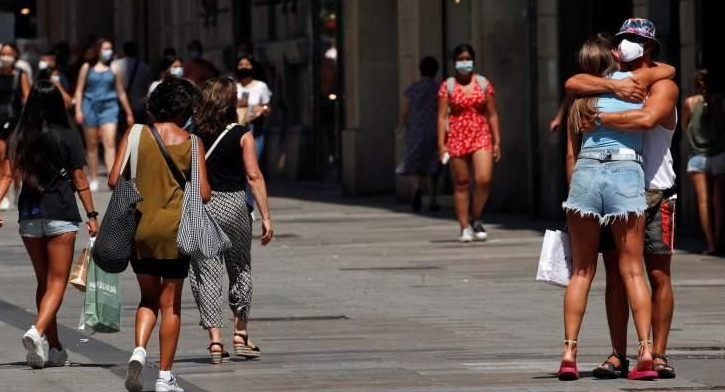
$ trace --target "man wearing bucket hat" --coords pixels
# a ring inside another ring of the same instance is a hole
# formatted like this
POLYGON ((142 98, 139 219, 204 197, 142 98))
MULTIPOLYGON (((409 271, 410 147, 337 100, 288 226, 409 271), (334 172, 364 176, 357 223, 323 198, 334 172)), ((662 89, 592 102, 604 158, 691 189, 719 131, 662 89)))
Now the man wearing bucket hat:
MULTIPOLYGON (((674 305, 670 269, 674 238, 675 174, 669 149, 677 121, 676 105, 679 92, 677 85, 667 77, 653 82, 646 96, 646 101, 643 109, 614 113, 597 113, 592 119, 592 124, 598 124, 625 131, 644 131, 643 165, 647 192, 647 201, 644 254, 646 267, 652 289, 652 300, 653 354, 654 368, 660 378, 675 378, 675 369, 667 363, 665 354, 674 305)), ((618 266, 616 254, 612 258, 613 240, 604 241, 607 276, 606 304, 613 352, 607 360, 593 371, 594 376, 600 378, 626 377, 628 364, 626 358, 628 311, 628 301, 618 266)), ((633 18, 625 21, 616 36, 620 66, 633 71, 666 65, 653 62, 652 58, 659 48, 654 24, 647 19, 633 18)), ((611 92, 618 87, 607 80, 586 75, 578 75, 567 81, 567 89, 575 94, 587 95, 611 92)), ((625 91, 618 91, 617 95, 626 95, 625 91)), ((636 72, 633 80, 639 83, 636 72)))

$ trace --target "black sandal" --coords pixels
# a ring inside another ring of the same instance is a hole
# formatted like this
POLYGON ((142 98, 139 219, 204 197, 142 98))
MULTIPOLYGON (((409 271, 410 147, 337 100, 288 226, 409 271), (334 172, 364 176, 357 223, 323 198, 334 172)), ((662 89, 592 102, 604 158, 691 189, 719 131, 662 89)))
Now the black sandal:
POLYGON ((628 374, 629 364, 629 360, 626 359, 626 356, 622 356, 615 352, 613 352, 602 364, 595 368, 594 368, 592 373, 593 377, 601 379, 607 379, 626 378, 628 374), (620 366, 617 368, 611 359, 616 358, 620 361, 620 366))
POLYGON ((261 356, 261 352, 260 348, 256 346, 250 347, 248 344, 249 336, 245 333, 239 332, 235 332, 234 335, 236 337, 240 337, 243 339, 243 343, 234 343, 234 347, 235 355, 244 357, 246 359, 250 359, 257 358, 261 356))
POLYGON ((210 351, 211 363, 213 364, 217 364, 229 362, 230 358, 230 354, 224 348, 223 344, 218 342, 213 342, 209 345, 208 350, 210 351), (218 346, 221 348, 221 352, 215 352, 211 351, 211 347, 218 346))
POLYGON ((664 355, 657 354, 653 354, 653 361, 658 359, 664 361, 664 363, 653 363, 653 369, 658 373, 658 377, 662 379, 672 379, 676 377, 675 368, 668 364, 668 358, 664 355))

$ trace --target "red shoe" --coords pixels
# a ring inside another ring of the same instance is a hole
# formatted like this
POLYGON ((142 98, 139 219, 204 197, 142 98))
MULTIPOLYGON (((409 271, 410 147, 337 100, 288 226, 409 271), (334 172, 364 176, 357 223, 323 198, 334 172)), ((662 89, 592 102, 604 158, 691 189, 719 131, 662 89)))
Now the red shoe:
MULTIPOLYGON (((646 361, 638 362, 628 374, 628 379, 631 380, 648 380, 646 381, 654 380, 658 375, 657 371, 654 371, 653 366, 653 360, 651 359, 646 361)), ((642 340, 644 341, 640 341, 640 353, 641 355, 643 345, 652 342, 647 340, 642 340)))
MULTIPOLYGON (((579 379, 579 372, 577 367, 576 362, 562 360, 559 370, 557 374, 560 381, 573 381, 579 379)), ((573 340, 564 340, 565 345, 569 345, 573 346, 577 344, 577 341, 573 340)))
POLYGON ((567 361, 562 361, 558 373, 558 379, 561 381, 573 381, 579 379, 579 372, 575 363, 567 361))

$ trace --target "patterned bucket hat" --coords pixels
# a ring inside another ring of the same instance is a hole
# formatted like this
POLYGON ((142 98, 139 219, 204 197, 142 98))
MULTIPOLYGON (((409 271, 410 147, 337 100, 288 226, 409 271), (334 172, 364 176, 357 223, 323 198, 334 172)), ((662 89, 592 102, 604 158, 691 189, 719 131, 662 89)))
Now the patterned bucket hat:
POLYGON ((659 43, 656 37, 656 32, 655 25, 650 20, 641 18, 630 18, 624 22, 616 36, 629 35, 634 35, 651 40, 656 43, 659 43))

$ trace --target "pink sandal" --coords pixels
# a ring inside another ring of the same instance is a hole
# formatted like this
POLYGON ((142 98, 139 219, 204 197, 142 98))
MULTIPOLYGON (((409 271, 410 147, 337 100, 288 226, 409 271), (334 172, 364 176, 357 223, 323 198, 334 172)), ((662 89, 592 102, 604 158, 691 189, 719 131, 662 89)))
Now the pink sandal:
MULTIPOLYGON (((657 378, 658 374, 653 368, 653 360, 651 359, 647 361, 638 362, 628 374, 628 380, 644 380, 648 381, 653 380, 657 378)), ((651 344, 651 340, 643 340, 639 342, 640 349, 640 353, 641 352, 645 344, 651 344)))
MULTIPOLYGON (((571 361, 562 361, 559 370, 557 374, 560 381, 573 381, 579 379, 579 372, 576 363, 571 361)), ((572 340, 565 340, 564 342, 565 344, 576 345, 578 341, 572 340)))

